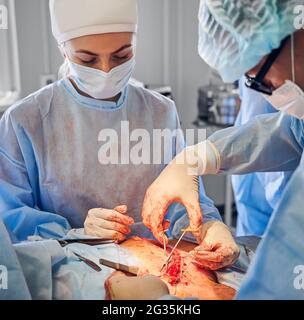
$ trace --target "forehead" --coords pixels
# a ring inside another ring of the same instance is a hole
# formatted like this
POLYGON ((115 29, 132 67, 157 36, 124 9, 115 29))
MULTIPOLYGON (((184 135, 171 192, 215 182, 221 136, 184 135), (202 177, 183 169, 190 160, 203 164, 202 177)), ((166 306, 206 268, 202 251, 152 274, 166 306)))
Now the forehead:
POLYGON ((73 51, 84 50, 92 52, 96 54, 108 54, 113 53, 125 46, 129 45, 134 43, 135 35, 132 33, 127 33, 113 33, 103 34, 84 36, 79 38, 73 39, 67 42, 66 45, 72 49, 73 51))

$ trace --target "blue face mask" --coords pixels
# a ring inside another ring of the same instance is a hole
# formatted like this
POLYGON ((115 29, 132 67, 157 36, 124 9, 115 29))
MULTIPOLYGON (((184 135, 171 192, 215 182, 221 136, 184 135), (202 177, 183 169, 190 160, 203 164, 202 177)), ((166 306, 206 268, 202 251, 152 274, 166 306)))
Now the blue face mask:
POLYGON ((135 59, 133 56, 131 59, 121 65, 117 66, 107 73, 100 70, 80 65, 68 60, 69 72, 69 77, 74 80, 79 89, 93 98, 98 99, 107 99, 112 98, 118 95, 127 85, 132 75, 135 65, 135 59))

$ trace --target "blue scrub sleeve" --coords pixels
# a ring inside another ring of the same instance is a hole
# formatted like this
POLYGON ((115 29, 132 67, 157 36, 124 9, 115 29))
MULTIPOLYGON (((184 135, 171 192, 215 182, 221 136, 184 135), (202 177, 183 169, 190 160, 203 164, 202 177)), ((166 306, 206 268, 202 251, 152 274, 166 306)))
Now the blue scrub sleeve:
POLYGON ((230 128, 216 132, 209 139, 215 146, 219 152, 221 160, 220 169, 220 173, 231 174, 244 174, 254 172, 292 171, 296 169, 301 159, 302 149, 295 137, 291 128, 292 121, 292 117, 281 113, 274 114, 262 115, 257 117, 243 126, 230 128))
POLYGON ((10 232, 12 232, 19 241, 26 240, 28 236, 35 235, 39 235, 47 238, 60 237, 70 228, 68 221, 63 217, 57 214, 41 211, 39 207, 38 173, 33 150, 31 144, 22 128, 13 122, 8 111, 0 121, 0 217, 3 221, 10 232), (43 234, 39 233, 41 229, 43 234))
POLYGON ((281 200, 273 214, 255 256, 237 296, 237 299, 246 300, 259 299, 257 300, 274 299, 280 300, 293 299, 304 299, 304 287, 303 283, 304 275, 303 252, 304 252, 303 229, 304 222, 303 207, 303 194, 304 172, 303 168, 304 162, 304 156, 298 169, 296 170, 286 188, 281 200))

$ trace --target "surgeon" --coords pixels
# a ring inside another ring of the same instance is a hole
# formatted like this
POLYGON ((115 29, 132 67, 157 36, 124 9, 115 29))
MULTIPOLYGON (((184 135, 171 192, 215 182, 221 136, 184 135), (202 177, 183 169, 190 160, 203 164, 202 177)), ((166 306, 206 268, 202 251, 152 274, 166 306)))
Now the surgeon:
MULTIPOLYGON (((150 220, 159 221, 152 225, 151 231, 160 238, 163 231, 161 224, 168 204, 178 199, 183 203, 191 202, 190 195, 196 192, 197 186, 193 175, 218 174, 244 174, 256 172, 282 172, 293 171, 293 175, 276 207, 253 265, 239 297, 244 298, 282 298, 303 296, 300 283, 300 268, 304 250, 303 233, 304 217, 301 209, 304 205, 303 201, 302 188, 304 184, 302 155, 304 143, 303 133, 304 105, 304 29, 296 30, 294 23, 294 7, 303 1, 280 0, 274 1, 200 1, 200 55, 214 68, 218 70, 225 82, 235 81, 245 75, 247 87, 257 92, 279 112, 260 116, 242 126, 223 130, 214 134, 207 140, 186 149, 174 159, 147 191, 143 208, 143 218, 146 225, 150 226, 150 220), (298 275, 298 282, 294 281, 298 275)), ((221 254, 217 248, 198 247, 194 252, 197 260, 203 265, 211 260, 219 262, 223 259, 221 254)))
MULTIPOLYGON (((273 211, 280 200, 283 192, 290 178, 292 172, 278 172, 260 173, 252 173, 244 175, 236 175, 232 176, 232 182, 237 210, 238 211, 237 220, 236 236, 263 236, 268 223, 273 211)), ((243 76, 239 82, 240 92, 242 103, 240 111, 235 124, 237 127, 245 124, 257 116, 264 114, 279 112, 271 106, 261 94, 252 90, 246 86, 246 78, 243 76)))
MULTIPOLYGON (((184 148, 184 141, 174 102, 160 95, 129 83, 135 64, 137 24, 137 8, 135 0, 87 0, 50 0, 50 8, 53 34, 64 57, 68 71, 63 79, 32 94, 9 109, 0 121, 0 214, 7 227, 20 242, 33 234, 46 238, 59 238, 71 229, 84 230, 85 235, 121 242, 133 233, 152 238, 150 231, 142 225, 141 212, 145 191, 166 166, 164 159, 161 164, 134 163, 123 149, 130 144, 130 150, 134 145, 121 129, 122 122, 127 123, 132 134, 144 129, 152 138, 154 129, 176 132, 169 147, 165 148, 163 158, 170 160, 184 148), (131 160, 125 163, 108 162, 108 153, 101 152, 105 146, 100 142, 107 142, 110 150, 114 149, 114 154, 131 160), (120 140, 108 141, 113 132, 120 140)), ((212 201, 205 196, 202 184, 199 180, 192 204, 198 201, 197 206, 188 205, 188 210, 197 220, 200 226, 203 220, 205 226, 203 230, 192 230, 199 241, 204 236, 209 246, 221 246, 225 252, 224 265, 231 264, 238 257, 239 251, 228 228, 220 221, 220 216, 212 201)), ((171 238, 179 237, 182 229, 192 225, 183 206, 173 203, 166 217, 167 236, 171 238)))

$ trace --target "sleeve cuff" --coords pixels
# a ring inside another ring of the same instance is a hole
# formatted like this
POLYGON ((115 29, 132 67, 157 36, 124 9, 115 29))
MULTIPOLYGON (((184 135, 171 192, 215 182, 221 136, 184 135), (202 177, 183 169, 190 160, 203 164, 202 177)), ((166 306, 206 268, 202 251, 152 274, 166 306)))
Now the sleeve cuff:
POLYGON ((220 164, 221 162, 220 155, 217 149, 213 143, 208 140, 202 142, 198 145, 198 149, 201 154, 200 156, 199 154, 199 159, 201 159, 199 173, 200 171, 202 176, 203 175, 218 174, 220 170, 220 164))

